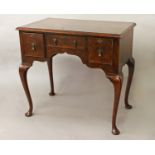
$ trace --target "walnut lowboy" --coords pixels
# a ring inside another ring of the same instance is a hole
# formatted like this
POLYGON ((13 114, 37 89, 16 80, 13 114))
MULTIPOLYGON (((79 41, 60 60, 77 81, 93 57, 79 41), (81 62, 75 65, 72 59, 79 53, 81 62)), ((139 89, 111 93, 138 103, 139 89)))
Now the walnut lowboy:
POLYGON ((34 61, 47 61, 49 72, 50 81, 51 89, 50 95, 55 95, 54 88, 53 79, 52 64, 52 60, 55 55, 62 53, 66 53, 78 56, 80 57, 83 63, 90 67, 97 68, 101 68, 105 73, 107 77, 112 83, 114 87, 114 103, 112 119, 112 133, 116 135, 120 133, 116 125, 116 119, 122 85, 123 79, 122 67, 127 64, 129 69, 129 73, 125 96, 125 107, 130 110, 132 107, 128 102, 128 98, 134 70, 135 61, 132 55, 133 37, 133 30, 136 23, 122 22, 115 22, 93 21, 82 20, 60 19, 49 19, 51 18, 32 23, 18 28, 20 36, 21 49, 22 63, 19 68, 19 71, 22 83, 29 103, 29 109, 26 115, 28 117, 32 115, 33 110, 33 106, 30 92, 28 87, 27 78, 27 71, 32 65, 34 61))

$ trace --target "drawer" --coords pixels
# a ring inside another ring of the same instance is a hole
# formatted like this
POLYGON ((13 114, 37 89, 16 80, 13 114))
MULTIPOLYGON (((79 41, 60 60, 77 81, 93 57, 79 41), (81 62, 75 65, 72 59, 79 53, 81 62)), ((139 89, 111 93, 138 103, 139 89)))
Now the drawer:
POLYGON ((92 38, 88 38, 88 59, 89 63, 96 64, 103 64, 112 65, 113 49, 113 39, 109 38, 100 38, 90 37, 92 38))
POLYGON ((48 36, 47 34, 47 46, 50 47, 56 48, 61 49, 59 48, 66 49, 71 49, 75 50, 77 49, 81 50, 85 49, 85 39, 86 38, 77 36, 63 35, 53 35, 49 34, 48 36))
POLYGON ((21 38, 22 36, 22 45, 23 51, 24 56, 36 57, 43 58, 45 54, 44 42, 43 35, 44 34, 32 33, 22 33, 21 36, 22 34, 21 38))

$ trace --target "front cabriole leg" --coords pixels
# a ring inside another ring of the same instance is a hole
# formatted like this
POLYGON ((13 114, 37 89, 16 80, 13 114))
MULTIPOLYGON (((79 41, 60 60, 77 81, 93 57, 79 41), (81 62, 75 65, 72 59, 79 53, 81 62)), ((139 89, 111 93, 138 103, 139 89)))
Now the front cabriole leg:
POLYGON ((120 133, 120 132, 117 127, 116 124, 116 120, 118 108, 120 96, 122 87, 123 78, 123 74, 122 73, 119 75, 113 75, 107 74, 107 78, 111 80, 110 81, 113 83, 114 89, 114 103, 113 107, 112 122, 112 133, 115 135, 119 135, 120 133))
POLYGON ((27 113, 26 112, 25 116, 28 117, 32 116, 33 108, 33 106, 30 92, 28 87, 27 78, 27 72, 31 66, 32 65, 26 64, 22 64, 21 66, 20 64, 19 71, 19 72, 22 84, 25 91, 25 93, 27 97, 29 104, 29 109, 27 113))

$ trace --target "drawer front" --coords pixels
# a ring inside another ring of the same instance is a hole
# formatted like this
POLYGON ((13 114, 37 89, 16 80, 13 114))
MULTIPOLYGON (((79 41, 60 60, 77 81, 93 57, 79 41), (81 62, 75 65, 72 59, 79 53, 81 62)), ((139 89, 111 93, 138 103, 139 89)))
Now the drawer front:
POLYGON ((43 36, 43 34, 31 33, 22 33, 22 43, 23 41, 22 47, 23 45, 22 49, 23 47, 24 56, 34 57, 43 58, 45 54, 43 36))
POLYGON ((56 48, 60 49, 60 48, 64 49, 81 50, 85 49, 85 39, 86 38, 77 36, 61 35, 49 35, 51 34, 47 35, 47 46, 53 48, 53 49, 56 48))
POLYGON ((99 38, 91 37, 93 38, 88 38, 88 51, 89 55, 88 57, 89 63, 95 64, 112 65, 113 49, 113 39, 109 38, 99 38))

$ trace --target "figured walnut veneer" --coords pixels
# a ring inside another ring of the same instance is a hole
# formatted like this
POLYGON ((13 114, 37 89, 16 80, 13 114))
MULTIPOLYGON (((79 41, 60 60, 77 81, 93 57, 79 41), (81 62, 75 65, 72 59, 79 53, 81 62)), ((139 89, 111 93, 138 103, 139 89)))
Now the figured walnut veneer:
POLYGON ((20 36, 21 49, 22 63, 19 69, 22 83, 29 102, 29 109, 25 116, 31 116, 33 111, 33 106, 31 97, 27 81, 27 71, 32 65, 34 61, 46 61, 48 66, 49 72, 50 81, 51 89, 50 95, 55 95, 54 89, 52 65, 52 59, 56 54, 66 53, 74 55, 79 56, 83 63, 90 67, 95 68, 101 68, 105 73, 107 77, 112 83, 114 87, 114 103, 112 119, 112 133, 116 135, 120 133, 116 125, 116 119, 122 86, 123 80, 123 76, 122 69, 125 64, 127 64, 129 69, 129 74, 125 96, 125 107, 130 110, 132 107, 128 102, 129 93, 134 71, 134 66, 135 62, 132 55, 133 37, 133 30, 136 23, 126 22, 117 22, 95 21, 83 20, 61 19, 53 19, 49 18, 44 20, 43 20, 26 25, 18 28, 20 36))

